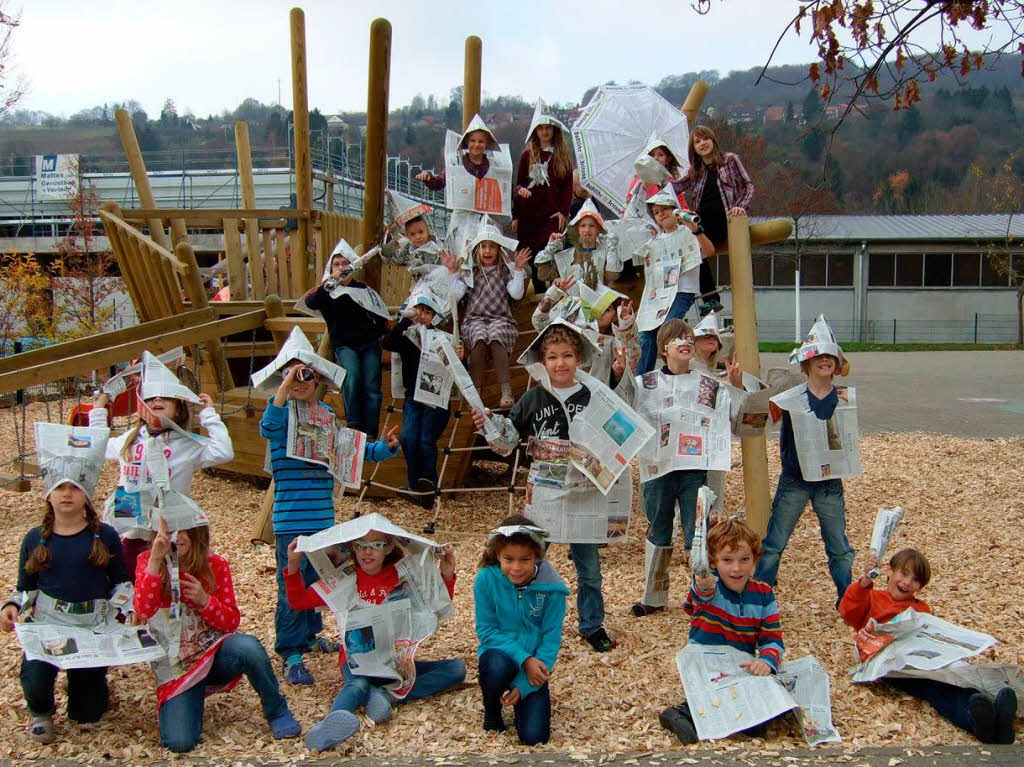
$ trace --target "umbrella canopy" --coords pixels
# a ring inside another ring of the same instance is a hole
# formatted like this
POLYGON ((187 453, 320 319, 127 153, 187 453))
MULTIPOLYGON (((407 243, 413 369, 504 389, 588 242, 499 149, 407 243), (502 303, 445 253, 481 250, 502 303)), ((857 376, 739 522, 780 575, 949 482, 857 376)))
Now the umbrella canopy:
POLYGON ((582 185, 621 217, 626 209, 626 194, 636 173, 634 162, 644 153, 653 134, 672 149, 683 173, 688 169, 685 150, 689 141, 688 120, 679 110, 648 86, 602 86, 595 93, 571 129, 573 143, 582 185))

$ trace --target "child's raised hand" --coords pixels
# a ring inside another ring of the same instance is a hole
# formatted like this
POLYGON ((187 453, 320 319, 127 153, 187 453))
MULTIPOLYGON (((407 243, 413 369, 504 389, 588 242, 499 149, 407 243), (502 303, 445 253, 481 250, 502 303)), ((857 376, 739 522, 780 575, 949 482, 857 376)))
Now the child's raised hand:
POLYGON ((553 242, 561 240, 565 237, 565 231, 557 231, 552 233, 549 237, 549 242, 553 242))
POLYGON ((627 327, 631 325, 635 318, 635 310, 632 300, 619 305, 618 309, 619 321, 620 327, 627 327))
POLYGON ((198 394, 201 404, 204 409, 207 408, 214 407, 214 403, 212 399, 208 393, 202 392, 198 394))
POLYGON ((274 400, 274 404, 279 407, 283 407, 287 400, 296 381, 296 373, 301 365, 293 365, 287 372, 277 390, 274 400))
POLYGON ((482 430, 486 423, 487 418, 491 416, 492 412, 489 408, 485 412, 487 416, 478 409, 474 408, 472 411, 472 417, 474 425, 477 430, 482 430))
POLYGON ((383 436, 383 439, 391 450, 397 449, 399 442, 398 433, 400 429, 400 424, 396 424, 389 429, 383 436))
POLYGON ((617 378, 621 378, 626 370, 627 364, 626 352, 623 346, 616 344, 614 347, 614 351, 615 357, 612 363, 612 371, 617 378))
POLYGON ((516 252, 514 262, 516 270, 522 270, 529 261, 531 253, 530 248, 523 248, 516 252))
POLYGON ((19 611, 17 607, 12 604, 7 604, 0 612, 0 629, 6 632, 10 632, 14 630, 15 623, 17 619, 19 611))
POLYGON ((563 291, 568 292, 576 283, 576 279, 575 275, 570 275, 569 277, 556 279, 553 284, 563 291))
POLYGON ((448 250, 442 250, 440 254, 440 263, 452 274, 456 273, 457 269, 457 259, 454 253, 448 250))
POLYGON ((530 657, 522 664, 528 680, 532 686, 539 686, 546 682, 550 675, 550 672, 544 663, 535 657, 530 657))
POLYGON ((726 355, 725 360, 726 371, 729 383, 738 388, 743 388, 742 370, 741 366, 736 360, 736 355, 734 354, 730 357, 726 355))
POLYGON ((287 550, 287 573, 292 574, 297 573, 305 555, 296 551, 297 543, 297 539, 293 539, 289 544, 287 550))
POLYGON ((524 187, 518 187, 516 191, 519 197, 526 199, 530 198, 532 196, 532 192, 528 189, 524 187))
POLYGON ((165 519, 162 516, 159 520, 159 529, 151 544, 150 563, 155 563, 158 568, 171 549, 171 538, 168 532, 165 519))
POLYGON ((183 596, 190 602, 201 609, 206 607, 209 602, 210 598, 209 594, 204 589, 200 580, 188 572, 182 571, 180 575, 183 596))
POLYGON ((455 575, 456 561, 454 547, 450 544, 445 544, 442 550, 441 556, 438 563, 438 567, 444 581, 449 582, 453 579, 455 575))
POLYGON ((501 697, 502 706, 515 706, 520 700, 521 696, 518 688, 514 688, 506 692, 501 697))
POLYGON ((433 176, 429 171, 424 170, 417 174, 416 173, 415 179, 419 181, 427 181, 433 176))
POLYGON ((93 401, 93 406, 96 408, 106 408, 110 401, 110 396, 105 392, 100 391, 93 401))
POLYGON ((872 587, 874 582, 874 578, 876 574, 876 570, 880 567, 878 560, 869 555, 867 561, 863 576, 860 580, 859 585, 863 588, 867 589, 872 587))
POLYGON ((771 676, 772 670, 768 663, 762 660, 758 659, 739 664, 741 668, 745 668, 750 674, 758 676, 771 676))
POLYGON ((565 215, 560 212, 557 212, 550 215, 549 218, 556 218, 557 222, 557 227, 560 232, 565 229, 567 220, 565 215))
POLYGON ((461 342, 456 346, 455 350, 457 357, 461 360, 465 359, 465 347, 461 342))
POLYGON ((695 583, 699 591, 703 592, 707 592, 713 589, 715 585, 715 577, 710 574, 706 574, 708 575, 694 576, 695 583))

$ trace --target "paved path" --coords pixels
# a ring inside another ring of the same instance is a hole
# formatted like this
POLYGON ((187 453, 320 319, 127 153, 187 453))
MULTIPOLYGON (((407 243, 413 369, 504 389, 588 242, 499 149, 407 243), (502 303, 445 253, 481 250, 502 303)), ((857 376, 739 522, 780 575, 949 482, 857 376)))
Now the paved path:
MULTIPOLYGON (((1024 351, 987 351, 965 352, 866 352, 850 354, 852 370, 847 382, 858 388, 858 411, 861 433, 866 435, 884 431, 904 432, 918 431, 979 438, 1024 436, 1024 351)), ((762 369, 786 366, 786 354, 764 354, 761 358, 762 369)))

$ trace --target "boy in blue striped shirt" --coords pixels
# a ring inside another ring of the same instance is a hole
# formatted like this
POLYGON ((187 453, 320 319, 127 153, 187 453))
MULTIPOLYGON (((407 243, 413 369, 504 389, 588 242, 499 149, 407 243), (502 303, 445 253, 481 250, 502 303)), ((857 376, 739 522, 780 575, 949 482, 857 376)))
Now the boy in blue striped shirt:
MULTIPOLYGON (((317 637, 322 628, 322 618, 316 610, 292 610, 288 605, 283 573, 288 563, 287 546, 300 535, 311 535, 335 524, 333 497, 335 479, 324 464, 287 456, 289 422, 301 404, 308 418, 327 419, 333 427, 334 414, 331 408, 315 397, 321 374, 313 367, 296 358, 284 363, 281 368, 284 378, 274 397, 269 400, 260 424, 260 434, 268 440, 274 484, 273 524, 277 570, 277 604, 275 614, 275 651, 284 658, 284 677, 290 684, 313 684, 314 679, 303 663, 303 653, 312 650, 337 652, 338 646, 317 637)), ((397 424, 384 435, 384 440, 366 443, 364 460, 381 461, 398 455, 397 424)), ((303 570, 304 580, 307 586, 319 579, 308 559, 303 570)), ((314 365, 334 366, 326 360, 318 359, 314 365)))

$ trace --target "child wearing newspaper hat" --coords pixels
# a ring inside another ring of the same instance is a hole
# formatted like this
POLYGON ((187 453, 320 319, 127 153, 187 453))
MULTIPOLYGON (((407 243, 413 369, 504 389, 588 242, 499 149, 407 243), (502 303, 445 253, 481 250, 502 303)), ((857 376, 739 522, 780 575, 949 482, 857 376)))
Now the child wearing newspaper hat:
MULTIPOLYGON (((17 587, 0 609, 0 628, 7 632, 13 631, 19 614, 25 614, 28 620, 48 625, 91 626, 96 622, 89 617, 103 613, 113 604, 130 605, 132 589, 116 530, 101 522, 91 499, 102 465, 109 432, 107 428, 86 428, 40 423, 36 425, 37 444, 44 487, 45 509, 41 524, 25 534, 20 547, 17 587)), ((54 688, 59 667, 43 661, 21 658, 20 681, 31 719, 28 729, 30 739, 46 744, 56 739, 54 688)), ((67 669, 67 715, 70 720, 81 723, 97 722, 107 710, 109 699, 106 667, 67 669)))
MULTIPOLYGON (((884 676, 883 681, 898 690, 927 702, 945 719, 985 743, 1007 744, 1015 741, 1014 726, 1018 700, 1015 691, 1008 686, 1002 688, 993 696, 974 688, 958 686, 934 679, 884 676)), ((932 612, 928 603, 916 596, 931 580, 931 566, 925 555, 914 549, 906 548, 890 557, 888 581, 885 589, 875 588, 874 581, 880 562, 869 560, 862 577, 848 586, 838 607, 842 619, 857 632, 861 632, 870 622, 887 623, 908 609, 923 613, 932 612)))
POLYGON ((547 545, 545 532, 524 516, 513 515, 504 519, 499 527, 489 533, 474 585, 475 623, 478 640, 479 681, 483 698, 484 716, 483 726, 485 731, 505 731, 502 706, 513 706, 519 741, 529 746, 546 743, 550 736, 551 704, 548 682, 553 672, 561 644, 568 589, 555 569, 545 558, 547 545))
POLYGON ((849 375, 850 366, 823 314, 814 324, 806 342, 793 352, 789 360, 798 362, 808 381, 771 398, 771 417, 774 422, 782 421, 779 443, 782 468, 774 499, 762 557, 758 563, 757 577, 774 586, 781 556, 808 502, 817 516, 828 560, 828 568, 837 592, 836 606, 851 582, 854 552, 847 538, 844 493, 841 476, 852 476, 861 473, 855 435, 845 434, 838 409, 854 406, 853 389, 835 386, 833 377, 849 375), (832 454, 847 466, 842 472, 832 465, 832 454), (815 428, 820 422, 825 422, 825 429, 815 428))
MULTIPOLYGON (((153 460, 160 461, 160 453, 166 459, 172 490, 190 497, 193 475, 196 471, 231 461, 234 456, 231 438, 209 395, 205 393, 196 394, 182 384, 171 370, 152 354, 144 351, 141 362, 137 420, 128 431, 109 440, 105 458, 119 462, 119 480, 115 494, 106 501, 105 517, 122 535, 126 564, 130 577, 134 578, 136 559, 147 548, 154 535, 148 523, 148 508, 142 510, 145 523, 134 524, 129 509, 152 504, 154 484, 151 468, 153 460), (200 426, 208 433, 205 439, 190 433, 191 409, 193 405, 201 405, 198 415, 200 426)), ((106 427, 109 394, 99 393, 89 414, 89 427, 106 427)))
MULTIPOLYGON (((752 577, 761 548, 761 542, 757 534, 743 521, 731 519, 717 523, 707 534, 708 563, 714 572, 695 574, 683 608, 691 618, 688 642, 705 645, 727 645, 754 655, 756 659, 741 664, 750 674, 765 677, 778 671, 784 651, 784 645, 776 600, 772 587, 752 577)), ((698 737, 693 718, 694 713, 685 701, 660 712, 659 719, 662 726, 672 732, 685 744, 697 743, 698 737)), ((753 737, 763 737, 767 727, 763 724, 745 731, 753 737)))
POLYGON ((173 752, 188 752, 196 746, 202 733, 204 702, 207 695, 232 689, 244 673, 260 698, 262 712, 275 739, 298 737, 301 730, 281 692, 266 650, 256 637, 239 632, 240 614, 235 598, 228 560, 210 551, 210 534, 204 517, 181 523, 176 531, 169 533, 165 518, 158 519, 158 530, 150 550, 142 553, 137 564, 135 601, 137 613, 168 652, 168 658, 152 663, 157 682, 158 717, 161 745, 173 752))
MULTIPOLYGON (((261 389, 277 384, 275 393, 268 401, 260 423, 260 434, 268 441, 274 493, 272 518, 277 566, 277 604, 275 612, 275 651, 283 660, 283 672, 289 684, 314 684, 314 679, 303 663, 303 654, 310 651, 336 652, 337 645, 318 636, 323 626, 321 616, 314 610, 295 611, 289 608, 282 572, 287 563, 287 547, 298 535, 311 534, 332 526, 335 520, 334 501, 335 479, 330 469, 331 457, 311 455, 299 457, 294 448, 301 431, 318 435, 309 440, 311 444, 332 444, 339 427, 330 407, 316 397, 320 382, 341 388, 346 372, 337 365, 317 355, 300 328, 295 327, 276 357, 269 365, 252 375, 253 385, 261 389)), ((396 426, 379 440, 365 442, 364 460, 382 461, 397 455, 396 426)), ((317 581, 316 573, 309 567, 303 572, 308 584, 317 581)))
MULTIPOLYGON (((327 715, 307 732, 305 743, 310 750, 323 751, 349 739, 361 728, 355 712, 365 706, 365 714, 377 725, 390 719, 393 706, 432 696, 456 686, 465 679, 466 665, 458 658, 435 661, 415 660, 415 683, 398 699, 386 687, 393 681, 360 675, 353 659, 347 658, 346 647, 339 648, 339 662, 344 682, 327 715)), ((402 597, 407 584, 396 565, 405 555, 393 536, 372 528, 363 536, 347 544, 350 560, 354 566, 355 586, 360 602, 375 605, 402 597)), ((298 570, 305 556, 296 550, 297 542, 293 540, 288 549, 288 564, 284 575, 289 603, 294 609, 315 609, 327 605, 317 588, 305 586, 298 570)), ((450 599, 454 596, 456 576, 455 550, 447 545, 437 562, 437 567, 450 599)), ((360 632, 346 632, 346 641, 354 655, 365 649, 355 645, 360 632)), ((333 563, 342 559, 340 551, 327 551, 333 563)))
POLYGON ((411 268, 423 265, 435 265, 441 263, 441 248, 430 226, 427 216, 433 210, 430 206, 410 199, 396 192, 388 190, 389 211, 392 219, 384 240, 380 246, 380 254, 384 260, 411 268))
POLYGON ((618 278, 623 269, 623 260, 618 250, 617 238, 606 233, 604 220, 592 200, 588 199, 569 223, 569 227, 575 230, 577 237, 575 245, 562 249, 570 229, 559 230, 551 234, 542 252, 537 255, 536 265, 541 281, 553 283, 567 292, 574 293, 573 286, 582 283, 592 290, 597 290, 599 286, 609 284, 618 278))

